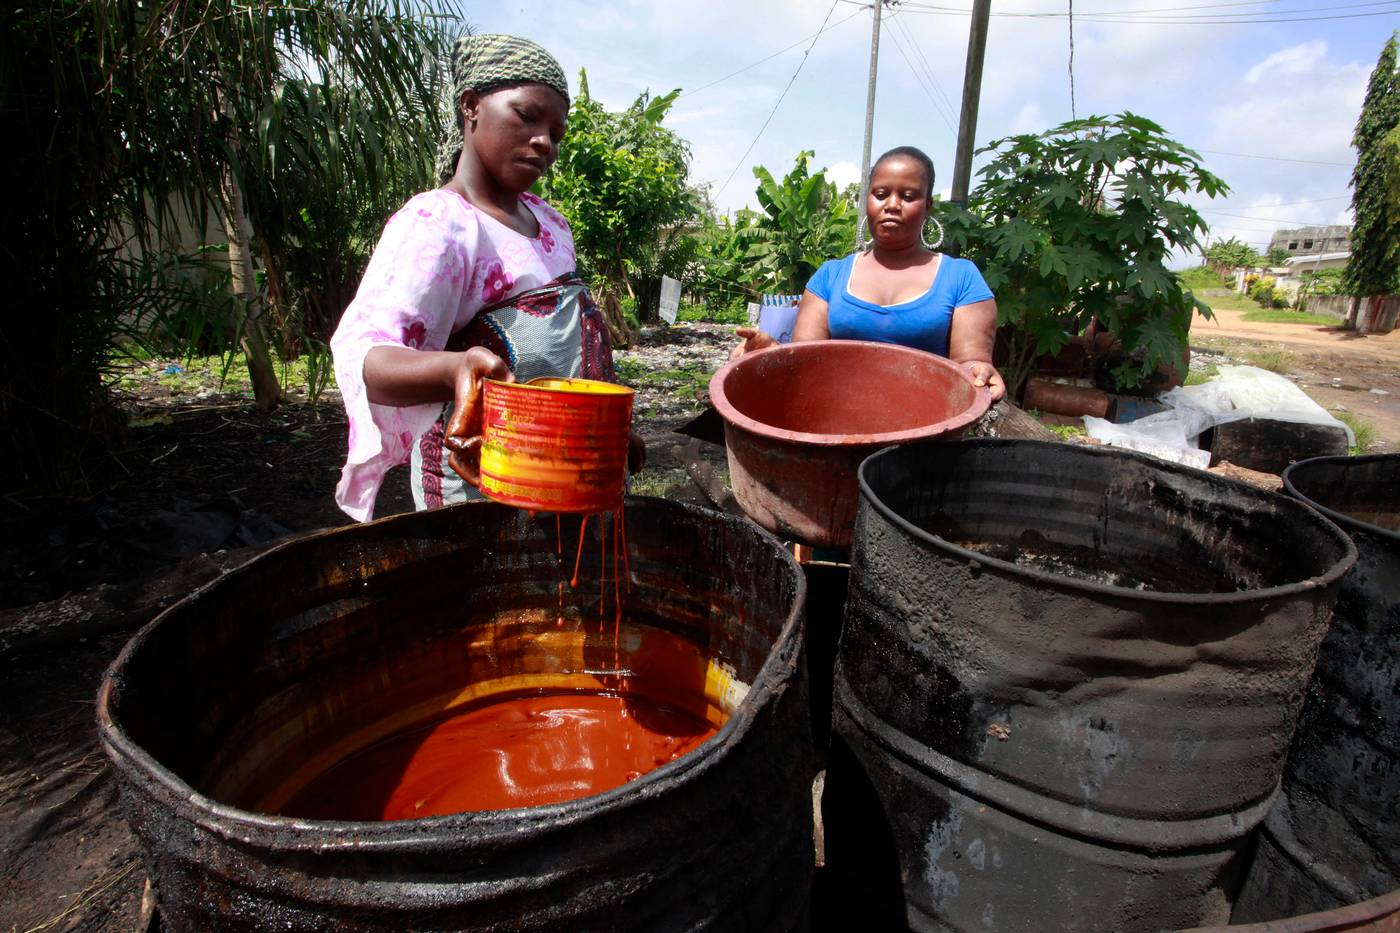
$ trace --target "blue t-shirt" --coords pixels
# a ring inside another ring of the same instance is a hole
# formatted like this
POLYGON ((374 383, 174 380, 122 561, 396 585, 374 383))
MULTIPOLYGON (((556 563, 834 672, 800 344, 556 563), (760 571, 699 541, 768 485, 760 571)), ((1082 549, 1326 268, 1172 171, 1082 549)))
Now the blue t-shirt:
POLYGON ((965 259, 942 256, 933 284, 922 296, 896 305, 882 306, 853 296, 849 290, 849 281, 857 254, 824 263, 807 283, 807 290, 828 302, 828 329, 831 338, 893 343, 947 356, 950 326, 955 308, 994 297, 974 263, 965 259))

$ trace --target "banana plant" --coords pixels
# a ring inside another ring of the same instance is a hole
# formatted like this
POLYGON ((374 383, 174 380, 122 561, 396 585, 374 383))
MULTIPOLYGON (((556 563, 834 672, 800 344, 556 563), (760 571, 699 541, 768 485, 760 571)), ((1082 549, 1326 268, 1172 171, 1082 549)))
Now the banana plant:
POLYGON ((748 280, 762 291, 790 294, 800 294, 810 277, 823 262, 841 256, 854 237, 856 219, 854 209, 840 194, 836 185, 825 178, 825 170, 809 173, 813 151, 804 151, 798 154, 794 168, 778 182, 764 166, 756 166, 753 171, 759 183, 755 193, 763 212, 739 211, 735 233, 745 245, 745 255, 750 264, 748 280))

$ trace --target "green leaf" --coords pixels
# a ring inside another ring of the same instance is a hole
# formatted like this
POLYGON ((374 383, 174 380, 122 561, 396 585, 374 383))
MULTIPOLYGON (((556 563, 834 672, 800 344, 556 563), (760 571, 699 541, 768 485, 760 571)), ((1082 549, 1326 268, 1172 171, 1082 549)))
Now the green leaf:
POLYGON ((1062 177, 1055 181, 1038 196, 1037 202, 1040 207, 1060 207, 1067 203, 1077 202, 1081 196, 1081 191, 1069 179, 1062 177))
POLYGON ((1052 243, 1045 246, 1041 254, 1039 269, 1042 276, 1048 276, 1052 274, 1057 274, 1063 277, 1067 275, 1065 260, 1059 251, 1052 243))
POLYGON ((1173 275, 1158 264, 1142 264, 1133 267, 1129 272, 1124 283, 1130 287, 1136 287, 1139 293, 1148 298, 1169 293, 1175 286, 1173 275))
POLYGON ((1030 255, 1039 241, 1039 232, 1024 220, 1016 219, 993 232, 990 238, 997 246, 1002 257, 1008 261, 1014 261, 1024 255, 1030 255))

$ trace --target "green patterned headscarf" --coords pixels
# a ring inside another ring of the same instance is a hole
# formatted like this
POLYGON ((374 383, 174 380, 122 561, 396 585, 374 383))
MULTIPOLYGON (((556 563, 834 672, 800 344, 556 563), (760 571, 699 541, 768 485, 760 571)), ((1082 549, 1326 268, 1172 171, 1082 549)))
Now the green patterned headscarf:
POLYGON ((459 38, 452 52, 452 76, 451 97, 448 109, 454 116, 438 151, 436 166, 441 183, 448 181, 454 173, 464 142, 458 101, 465 90, 484 92, 503 85, 524 82, 543 84, 557 91, 568 101, 568 86, 561 67, 555 58, 539 45, 523 38, 498 34, 466 36, 459 38))

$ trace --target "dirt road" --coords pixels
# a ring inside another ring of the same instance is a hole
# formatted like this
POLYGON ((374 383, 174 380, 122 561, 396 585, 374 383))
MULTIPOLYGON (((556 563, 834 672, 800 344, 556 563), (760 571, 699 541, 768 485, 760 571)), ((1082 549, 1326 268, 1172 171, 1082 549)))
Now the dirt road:
POLYGON ((1224 353, 1241 362, 1250 362, 1250 356, 1263 351, 1281 351, 1289 355, 1289 372, 1312 398, 1334 413, 1351 412, 1375 427, 1375 439, 1367 453, 1400 452, 1400 330, 1384 335, 1361 335, 1337 328, 1308 325, 1248 322, 1243 319, 1244 311, 1217 308, 1213 321, 1195 318, 1190 339, 1193 347, 1224 353))

